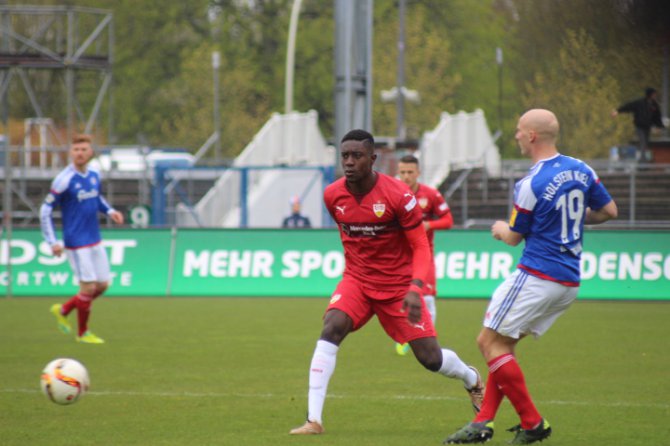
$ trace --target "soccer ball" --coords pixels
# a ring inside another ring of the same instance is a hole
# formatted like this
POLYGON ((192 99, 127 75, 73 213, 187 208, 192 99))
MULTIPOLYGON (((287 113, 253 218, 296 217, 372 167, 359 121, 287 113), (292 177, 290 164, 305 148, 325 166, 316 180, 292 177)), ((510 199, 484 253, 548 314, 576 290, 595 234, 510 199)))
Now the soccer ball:
POLYGON ((57 404, 66 405, 72 404, 79 400, 88 391, 90 382, 88 373, 86 369, 81 363, 76 360, 68 358, 59 358, 48 363, 42 372, 41 379, 41 386, 42 390, 49 399, 57 404))

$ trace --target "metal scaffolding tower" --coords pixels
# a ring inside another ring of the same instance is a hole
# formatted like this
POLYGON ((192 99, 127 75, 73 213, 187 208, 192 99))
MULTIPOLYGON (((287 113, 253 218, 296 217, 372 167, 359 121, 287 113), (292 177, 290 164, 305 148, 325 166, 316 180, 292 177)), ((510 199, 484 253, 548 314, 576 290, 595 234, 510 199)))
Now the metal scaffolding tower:
POLYGON ((6 295, 11 298, 13 280, 11 256, 6 254, 12 245, 12 221, 16 214, 12 200, 15 194, 31 215, 36 215, 38 207, 26 193, 27 168, 32 166, 32 129, 38 129, 40 147, 38 165, 35 170, 42 175, 51 175, 47 168, 61 165, 59 155, 66 153, 68 144, 75 132, 93 133, 100 118, 100 111, 105 101, 108 106, 107 140, 112 138, 112 110, 111 91, 114 37, 111 11, 90 8, 69 6, 2 6, 0 8, 0 120, 4 134, 0 134, 0 165, 4 165, 2 220, 0 235, 5 250, 7 282, 6 295), (25 122, 23 146, 11 147, 9 126, 10 119, 25 122), (65 123, 67 130, 65 138, 54 128, 54 122, 61 126, 65 123), (11 180, 13 176, 18 176, 18 185, 11 180), (21 164, 21 170, 15 169, 14 164, 21 164), (48 141, 54 141, 55 145, 50 147, 48 141))
MULTIPOLYGON (((6 133, 9 116, 16 119, 33 118, 51 118, 57 122, 66 122, 68 142, 75 131, 93 132, 100 115, 100 111, 107 98, 109 124, 108 131, 112 135, 111 91, 114 37, 112 13, 105 10, 72 6, 0 6, 0 112, 6 133), (82 128, 78 123, 85 124, 82 128)), ((52 135, 63 145, 62 137, 52 135)))

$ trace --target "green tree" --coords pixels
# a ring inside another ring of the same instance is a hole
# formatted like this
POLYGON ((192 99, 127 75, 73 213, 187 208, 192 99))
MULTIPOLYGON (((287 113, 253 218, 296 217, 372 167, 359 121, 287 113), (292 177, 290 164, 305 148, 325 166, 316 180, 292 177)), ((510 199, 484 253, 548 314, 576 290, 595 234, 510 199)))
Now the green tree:
MULTIPOLYGON (((596 2, 589 0, 501 0, 499 4, 501 13, 506 15, 515 54, 512 73, 516 84, 527 93, 531 87, 533 92, 539 93, 541 88, 537 81, 551 79, 562 80, 556 73, 567 73, 573 75, 572 82, 581 82, 586 76, 588 67, 595 66, 606 80, 607 87, 614 90, 595 98, 591 92, 581 100, 565 93, 576 90, 585 95, 584 85, 570 85, 564 80, 562 89, 544 85, 550 90, 541 92, 546 107, 555 109, 557 104, 566 109, 567 102, 573 102, 569 108, 575 119, 582 119, 583 136, 589 136, 585 126, 592 122, 596 125, 613 124, 604 114, 626 101, 640 97, 645 86, 660 86, 663 60, 663 46, 670 45, 670 3, 662 0, 604 0, 596 2), (577 75, 579 67, 572 67, 566 71, 567 62, 558 56, 563 51, 580 53, 575 48, 569 49, 568 40, 580 40, 587 35, 594 60, 582 55, 579 61, 584 64, 585 75, 577 75), (567 37, 567 30, 575 30, 577 36, 567 37), (589 121, 596 114, 600 114, 602 118, 589 121)), ((605 139, 590 137, 572 145, 571 150, 589 140, 597 154, 604 154, 609 146, 623 144, 631 137, 632 129, 629 123, 618 122, 610 135, 602 135, 605 139)), ((607 88, 602 84, 594 86, 598 92, 607 88)), ((529 95, 525 94, 523 105, 529 106, 529 95)))
POLYGON ((182 69, 182 55, 198 47, 208 36, 206 17, 207 0, 195 0, 188 2, 149 0, 138 2, 131 0, 90 0, 87 5, 113 11, 115 36, 113 76, 114 82, 112 91, 113 99, 114 124, 112 142, 121 143, 145 143, 153 145, 173 145, 170 136, 163 133, 164 124, 177 112, 173 108, 162 108, 160 88, 172 79, 179 76, 182 69))
MULTIPOLYGON (((165 83, 158 90, 150 107, 168 110, 160 130, 162 135, 167 135, 171 144, 186 147, 204 143, 214 130, 212 95, 213 90, 211 60, 212 44, 204 44, 194 50, 190 50, 183 56, 181 69, 179 75, 165 83)), ((224 157, 234 158, 271 114, 269 97, 258 93, 256 74, 255 69, 249 61, 241 60, 237 62, 234 70, 226 70, 225 64, 222 70, 226 72, 221 81, 221 138, 224 157)))
POLYGON ((436 0, 426 0, 426 5, 432 25, 443 33, 443 39, 448 41, 451 55, 450 71, 458 74, 461 79, 459 86, 454 90, 453 97, 455 110, 446 110, 452 112, 460 110, 472 111, 478 108, 484 110, 490 129, 501 128, 507 132, 514 130, 514 123, 507 124, 509 114, 513 116, 516 111, 517 88, 510 75, 514 67, 511 63, 515 57, 510 43, 511 39, 506 16, 499 11, 496 0, 480 0, 475 2, 468 0, 454 0, 447 2, 436 0), (499 67, 496 60, 496 48, 503 49, 502 86, 499 85, 499 67), (498 101, 502 89, 502 103, 498 101), (502 116, 497 116, 500 107, 502 116))
POLYGON ((537 73, 532 82, 527 82, 523 102, 525 108, 548 108, 555 112, 561 124, 560 146, 569 154, 586 158, 606 157, 608 148, 621 142, 625 131, 622 121, 612 119, 610 115, 611 105, 619 95, 618 82, 609 74, 591 37, 584 30, 574 31, 568 29, 558 54, 558 66, 537 73))
MULTIPOLYGON (((422 132, 435 126, 439 120, 440 112, 453 108, 453 97, 454 91, 461 81, 461 77, 450 69, 451 51, 449 43, 428 19, 430 12, 423 4, 410 3, 405 20, 405 85, 408 89, 417 90, 421 98, 421 104, 405 103, 405 123, 408 137, 420 138, 422 132)), ((396 102, 384 103, 381 99, 381 90, 387 90, 397 85, 397 63, 398 9, 392 2, 378 2, 375 12, 375 24, 373 60, 373 126, 376 133, 382 135, 396 135, 396 102)))
MULTIPOLYGON (((421 104, 406 103, 405 118, 410 137, 419 137, 437 124, 440 112, 483 109, 491 129, 502 127, 504 154, 517 156, 513 141, 515 121, 526 106, 541 104, 558 111, 565 130, 564 142, 571 149, 602 157, 610 145, 624 143, 630 136, 630 123, 625 119, 614 120, 604 115, 621 103, 639 96, 646 85, 661 87, 662 48, 670 44, 670 1, 658 0, 407 0, 405 85, 420 92, 421 104), (502 104, 495 55, 497 46, 504 50, 502 104)), ((112 10, 115 30, 112 136, 115 142, 198 148, 214 130, 213 120, 211 52, 217 50, 221 52, 220 103, 224 151, 232 157, 247 144, 272 112, 283 112, 287 32, 292 0, 231 1, 227 0, 33 0, 34 5, 77 5, 112 10), (220 8, 219 16, 208 17, 212 8, 220 8)), ((316 109, 326 138, 333 134, 334 34, 333 0, 304 0, 299 22, 295 73, 294 108, 300 111, 316 109)), ((380 91, 396 86, 398 14, 397 0, 375 0, 373 41, 373 131, 380 136, 396 134, 396 104, 381 102, 380 91)), ((62 122, 63 80, 50 72, 30 73, 35 80, 34 87, 46 115, 62 122)), ((81 72, 77 75, 82 94, 77 98, 84 110, 94 101, 100 81, 81 72)), ((21 91, 12 92, 10 116, 17 122, 31 114, 29 100, 21 91)), ((109 121, 103 106, 100 124, 107 127, 109 121)), ((26 2, 11 0, 10 4, 21 5, 26 2)))
POLYGON ((195 151, 214 130, 213 115, 213 75, 211 61, 213 50, 219 50, 221 55, 220 82, 221 137, 225 156, 234 157, 252 137, 282 102, 284 44, 288 1, 261 0, 251 3, 220 2, 220 14, 213 23, 208 23, 208 10, 217 3, 204 0, 190 2, 150 0, 156 3, 153 7, 143 2, 141 10, 126 4, 114 4, 116 22, 119 28, 118 54, 115 75, 117 82, 115 101, 121 112, 118 117, 117 130, 121 140, 140 139, 154 145, 183 146, 195 151))
MULTIPOLYGON (((332 135, 334 130, 334 58, 335 30, 333 1, 307 0, 303 2, 297 33, 295 67, 294 108, 299 111, 306 111, 312 109, 318 111, 320 128, 326 137, 332 135)), ((285 47, 279 52, 285 57, 285 47)), ((283 82, 285 78, 283 74, 279 77, 283 82)), ((288 20, 285 25, 288 30, 288 20)), ((281 100, 285 98, 282 93, 281 100)))

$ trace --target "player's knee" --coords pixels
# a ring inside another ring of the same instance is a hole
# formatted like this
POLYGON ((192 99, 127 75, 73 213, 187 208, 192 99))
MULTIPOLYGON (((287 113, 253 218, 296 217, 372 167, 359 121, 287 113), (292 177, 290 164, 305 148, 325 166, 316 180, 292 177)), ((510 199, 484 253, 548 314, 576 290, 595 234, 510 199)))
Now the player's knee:
POLYGON ((431 372, 436 372, 440 370, 442 363, 441 358, 431 357, 430 359, 425 361, 421 361, 421 364, 428 370, 433 371, 431 372))
POLYGON ((339 345, 348 333, 344 326, 336 324, 325 324, 321 333, 320 339, 324 340, 336 345, 339 345))
POLYGON ((107 289, 108 287, 108 283, 106 282, 98 282, 96 285, 96 289, 94 294, 93 295, 94 298, 99 296, 103 294, 107 289))
POLYGON ((97 287, 95 282, 83 282, 81 283, 80 284, 80 294, 83 294, 87 296, 94 296, 97 290, 97 287))
POLYGON ((419 363, 429 370, 435 372, 441 369, 443 359, 442 356, 442 351, 435 337, 428 337, 424 338, 421 338, 409 341, 415 356, 419 363))
POLYGON ((324 323, 320 338, 321 339, 337 345, 339 345, 342 341, 353 328, 353 322, 350 317, 341 311, 336 310, 334 311, 328 311, 324 319, 324 323))
POLYGON ((480 332, 476 340, 477 344, 478 347, 481 353, 484 354, 490 342, 489 341, 487 337, 488 336, 485 336, 484 332, 480 332))
POLYGON ((514 351, 515 340, 501 335, 489 328, 484 328, 477 337, 477 344, 482 354, 487 361, 489 361, 496 357, 506 353, 510 353, 514 351))
POLYGON ((435 350, 427 351, 422 351, 416 354, 417 359, 421 365, 425 367, 428 371, 436 372, 441 369, 442 363, 442 357, 441 353, 439 349, 435 350))

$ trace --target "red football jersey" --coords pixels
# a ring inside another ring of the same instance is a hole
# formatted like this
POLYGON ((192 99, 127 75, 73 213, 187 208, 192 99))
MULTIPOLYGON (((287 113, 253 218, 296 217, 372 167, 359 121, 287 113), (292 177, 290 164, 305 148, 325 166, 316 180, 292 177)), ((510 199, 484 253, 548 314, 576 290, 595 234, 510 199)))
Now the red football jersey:
MULTIPOLYGON (((423 214, 423 220, 431 220, 438 219, 450 212, 450 208, 439 191, 429 186, 419 183, 415 196, 423 214)), ((432 250, 434 246, 434 231, 428 231, 427 234, 431 249, 432 250)))
POLYGON ((353 195, 346 186, 345 178, 341 178, 328 186, 324 192, 324 204, 339 228, 345 256, 345 269, 343 276, 356 278, 365 286, 386 288, 407 287, 412 278, 412 249, 403 231, 415 228, 422 223, 422 214, 415 197, 404 183, 389 176, 377 172, 377 181, 371 191, 364 195, 353 195))

